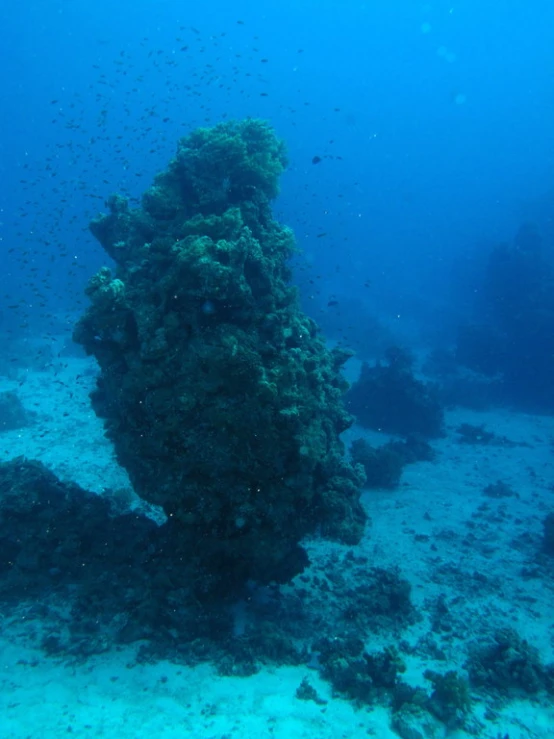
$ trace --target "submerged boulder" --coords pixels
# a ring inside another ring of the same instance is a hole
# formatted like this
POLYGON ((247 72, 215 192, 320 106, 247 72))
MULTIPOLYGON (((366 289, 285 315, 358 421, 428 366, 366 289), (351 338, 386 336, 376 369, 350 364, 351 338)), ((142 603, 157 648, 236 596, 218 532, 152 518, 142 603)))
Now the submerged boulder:
POLYGON ((184 578, 192 578, 199 596, 232 593, 249 579, 261 582, 286 581, 302 570, 308 560, 300 540, 315 532, 353 545, 361 538, 366 517, 358 499, 364 472, 346 462, 340 435, 352 422, 341 401, 347 386, 339 371, 348 354, 327 350, 315 323, 300 311, 287 262, 296 248, 292 231, 273 220, 269 201, 278 193, 278 179, 286 164, 284 147, 266 123, 251 119, 198 130, 179 142, 176 156, 145 193, 140 207, 132 210, 124 197, 112 196, 108 202, 110 212, 92 221, 90 229, 116 264, 115 274, 105 268, 92 278, 88 289, 91 305, 76 327, 75 338, 99 363, 101 372, 91 401, 140 497, 161 506, 180 532, 178 539, 184 578))

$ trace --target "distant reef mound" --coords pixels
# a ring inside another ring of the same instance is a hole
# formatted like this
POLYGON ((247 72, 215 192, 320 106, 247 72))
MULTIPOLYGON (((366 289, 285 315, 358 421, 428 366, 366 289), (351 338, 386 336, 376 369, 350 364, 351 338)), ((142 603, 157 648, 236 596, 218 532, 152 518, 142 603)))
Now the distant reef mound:
POLYGON ((342 405, 346 384, 339 371, 349 353, 327 350, 314 322, 300 311, 296 290, 290 283, 288 261, 296 248, 292 231, 273 220, 270 204, 279 191, 279 178, 286 165, 285 147, 266 122, 250 119, 198 129, 179 141, 175 157, 144 194, 139 208, 130 208, 127 198, 114 194, 108 201, 109 213, 92 220, 90 230, 116 264, 115 272, 103 267, 91 280, 86 292, 92 303, 75 328, 75 340, 97 359, 101 371, 91 400, 139 496, 162 507, 177 535, 173 539, 185 584, 207 598, 236 594, 248 580, 287 582, 308 563, 301 539, 315 533, 353 545, 361 539, 366 518, 359 500, 363 471, 347 462, 339 436, 353 420, 342 405))

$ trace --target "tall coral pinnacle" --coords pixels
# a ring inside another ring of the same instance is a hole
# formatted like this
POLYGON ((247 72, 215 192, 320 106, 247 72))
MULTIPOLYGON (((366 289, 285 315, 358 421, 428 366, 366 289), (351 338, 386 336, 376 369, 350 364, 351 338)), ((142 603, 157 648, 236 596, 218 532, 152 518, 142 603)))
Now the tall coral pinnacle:
POLYGON ((98 361, 101 371, 91 402, 140 496, 162 507, 179 534, 183 581, 193 582, 196 593, 212 595, 236 591, 246 580, 285 581, 301 571, 307 560, 300 540, 315 531, 353 544, 360 539, 366 517, 358 501, 362 474, 345 460, 339 434, 352 423, 341 402, 345 384, 338 371, 345 357, 327 351, 313 321, 300 312, 287 261, 295 249, 293 233, 273 219, 270 205, 286 162, 284 145, 265 122, 250 119, 197 130, 179 142, 176 156, 145 193, 140 208, 131 209, 125 199, 115 195, 108 201, 110 212, 92 221, 91 230, 117 265, 114 276, 105 268, 92 278, 88 292, 92 304, 76 326, 75 337, 98 361))

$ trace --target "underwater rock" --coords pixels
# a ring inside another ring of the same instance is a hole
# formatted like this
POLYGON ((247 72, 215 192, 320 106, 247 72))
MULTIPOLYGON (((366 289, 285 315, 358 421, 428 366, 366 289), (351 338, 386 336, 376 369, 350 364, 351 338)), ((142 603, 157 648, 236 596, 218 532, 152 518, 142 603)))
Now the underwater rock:
POLYGON ((508 448, 515 447, 530 447, 531 445, 527 442, 516 442, 503 435, 499 435, 486 429, 484 425, 474 425, 467 423, 463 423, 455 429, 458 436, 458 442, 462 444, 499 446, 508 448))
POLYGON ((181 140, 168 169, 157 176, 138 209, 130 209, 127 199, 113 195, 108 202, 110 213, 93 220, 90 229, 117 265, 115 275, 105 268, 92 278, 87 291, 92 304, 75 328, 75 340, 98 360, 101 372, 91 402, 115 448, 118 460, 127 470, 138 495, 162 508, 177 529, 183 580, 193 584, 198 597, 231 594, 249 580, 286 582, 305 567, 308 557, 299 542, 319 530, 324 536, 352 544, 360 540, 366 517, 358 499, 364 471, 347 463, 339 436, 352 422, 341 401, 347 385, 339 373, 348 353, 327 350, 314 322, 301 313, 287 262, 296 248, 292 232, 273 220, 269 201, 278 194, 278 179, 286 164, 284 146, 265 122, 250 119, 198 130, 181 140))
POLYGON ((515 497, 519 497, 518 493, 508 484, 500 479, 496 483, 492 483, 486 486, 483 491, 483 494, 489 497, 494 498, 515 497))
POLYGON ((11 391, 5 391, 0 393, 0 432, 18 429, 29 425, 33 420, 35 414, 28 412, 24 407, 16 392, 11 391))
POLYGON ((544 551, 550 554, 554 555, 554 513, 550 512, 543 521, 543 547, 544 551))

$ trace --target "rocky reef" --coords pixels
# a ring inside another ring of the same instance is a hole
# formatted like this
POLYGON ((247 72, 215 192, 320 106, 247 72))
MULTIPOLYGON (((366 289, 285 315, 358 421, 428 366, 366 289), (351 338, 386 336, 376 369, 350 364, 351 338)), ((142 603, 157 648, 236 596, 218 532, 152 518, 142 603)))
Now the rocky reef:
POLYGON ((75 329, 75 340, 99 361, 100 375, 91 401, 140 497, 163 508, 178 536, 174 537, 183 577, 199 598, 235 594, 247 580, 285 582, 302 570, 308 560, 300 540, 314 532, 352 545, 360 539, 366 518, 358 498, 364 471, 346 461, 340 435, 352 422, 341 401, 347 386, 339 371, 349 353, 327 350, 315 323, 300 311, 287 262, 296 248, 292 231, 273 220, 270 202, 278 194, 279 177, 287 163, 284 145, 265 122, 249 119, 195 131, 180 141, 174 158, 144 194, 139 208, 131 208, 127 199, 116 194, 108 199, 109 212, 93 220, 89 227, 116 265, 114 272, 104 267, 93 277, 87 290, 91 303, 75 329))

